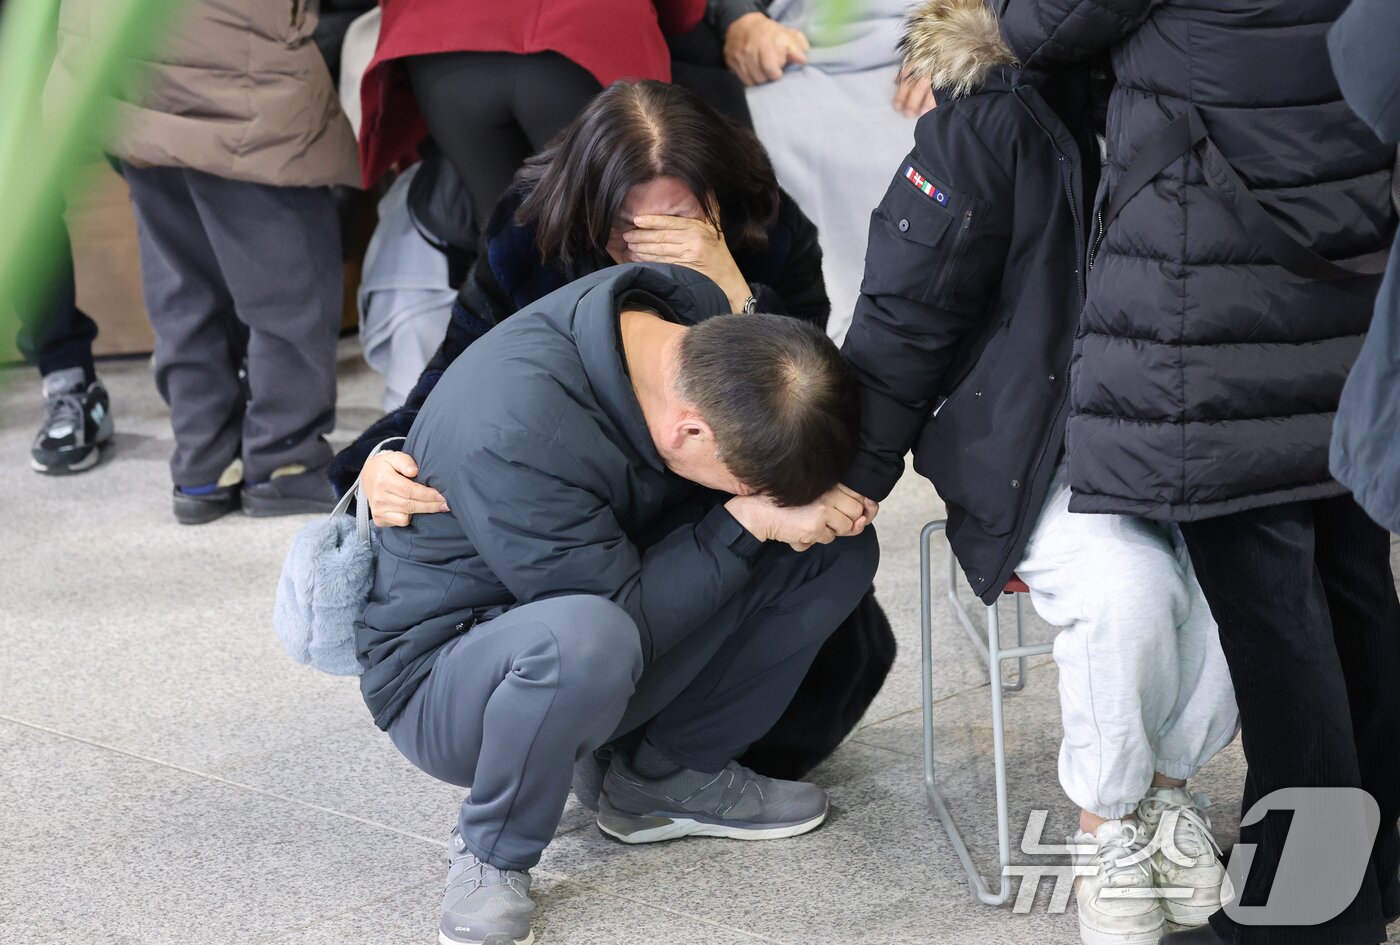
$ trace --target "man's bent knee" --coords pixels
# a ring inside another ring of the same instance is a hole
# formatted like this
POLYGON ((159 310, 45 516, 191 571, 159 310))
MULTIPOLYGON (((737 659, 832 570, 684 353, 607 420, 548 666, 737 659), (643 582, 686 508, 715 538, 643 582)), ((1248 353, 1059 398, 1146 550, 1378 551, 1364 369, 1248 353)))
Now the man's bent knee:
POLYGON ((634 685, 644 667, 640 632, 635 622, 623 608, 606 598, 594 595, 573 595, 537 602, 530 606, 538 608, 537 618, 552 629, 561 669, 568 678, 604 688, 634 685))
POLYGON ((821 576, 825 577, 838 574, 843 584, 858 588, 861 596, 873 582, 879 564, 880 554, 878 538, 873 526, 868 526, 859 535, 837 538, 827 545, 816 545, 801 554, 821 559, 821 576))
POLYGON ((834 543, 839 546, 842 563, 851 567, 854 579, 864 579, 864 583, 872 584, 880 561, 880 548, 875 527, 871 524, 860 535, 839 539, 834 543))

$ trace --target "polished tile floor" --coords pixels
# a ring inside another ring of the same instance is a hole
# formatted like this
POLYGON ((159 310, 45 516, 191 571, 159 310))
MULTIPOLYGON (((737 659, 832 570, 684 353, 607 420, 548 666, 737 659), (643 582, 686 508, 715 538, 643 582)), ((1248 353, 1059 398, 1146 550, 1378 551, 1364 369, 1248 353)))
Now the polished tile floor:
MULTIPOLYGON (((167 417, 143 360, 104 364, 119 432, 109 462, 78 478, 49 480, 27 470, 27 448, 40 414, 34 377, 23 369, 0 373, 0 586, 6 606, 0 642, 0 945, 326 943, 332 945, 410 945, 434 941, 446 838, 462 793, 415 771, 371 724, 353 680, 323 677, 288 660, 269 628, 273 593, 284 550, 302 520, 255 520, 235 516, 204 527, 181 528, 170 518, 166 461, 171 445, 167 417)), ((876 586, 902 644, 899 660, 883 692, 853 737, 814 774, 834 799, 831 821, 809 836, 763 845, 697 839, 632 849, 608 840, 574 804, 536 873, 541 945, 616 943, 825 945, 829 943, 1072 943, 1078 940, 1074 914, 1050 914, 1051 884, 1045 883, 1026 914, 976 905, 947 839, 926 811, 921 788, 917 530, 941 508, 930 486, 910 474, 889 500, 879 522, 884 556, 876 586)), ((984 865, 994 855, 988 691, 972 649, 941 606, 936 610, 937 712, 947 792, 984 865)), ((1016 835, 1033 809, 1048 810, 1047 842, 1067 834, 1072 817, 1056 786, 1057 702, 1055 668, 1044 658, 1033 667, 1027 689, 1007 702, 1016 835)), ((341 439, 378 417, 379 385, 348 340, 342 347, 341 439)), ((1237 743, 1209 765, 1196 786, 1216 797, 1221 840, 1234 839, 1243 764, 1237 743)), ((1033 637, 1046 640, 1048 629, 1032 619, 1033 637)))

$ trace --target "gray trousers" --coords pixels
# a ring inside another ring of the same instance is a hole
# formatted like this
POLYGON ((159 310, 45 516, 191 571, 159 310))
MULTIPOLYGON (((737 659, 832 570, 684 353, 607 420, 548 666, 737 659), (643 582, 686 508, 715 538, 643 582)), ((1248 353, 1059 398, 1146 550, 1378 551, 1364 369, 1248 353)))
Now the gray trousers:
POLYGON ((157 388, 171 410, 175 449, 169 466, 176 486, 198 486, 215 482, 228 464, 241 455, 247 481, 266 481, 278 467, 298 463, 313 467, 328 463, 332 452, 323 437, 334 427, 336 346, 342 305, 343 279, 338 218, 329 188, 279 187, 231 180, 193 170, 164 167, 139 168, 123 165, 137 219, 144 299, 156 337, 155 372, 157 388), (237 370, 247 354, 248 392, 240 384, 237 370))
POLYGON ((527 869, 536 864, 558 826, 577 762, 608 742, 640 732, 674 762, 701 771, 718 771, 769 730, 787 706, 819 650, 870 587, 879 557, 874 530, 798 554, 785 546, 766 546, 756 557, 749 586, 717 611, 713 618, 650 665, 644 665, 638 628, 622 609, 600 596, 568 596, 521 605, 446 644, 434 667, 388 730, 392 741, 411 762, 439 780, 472 788, 459 813, 458 830, 471 852, 500 869, 527 869))

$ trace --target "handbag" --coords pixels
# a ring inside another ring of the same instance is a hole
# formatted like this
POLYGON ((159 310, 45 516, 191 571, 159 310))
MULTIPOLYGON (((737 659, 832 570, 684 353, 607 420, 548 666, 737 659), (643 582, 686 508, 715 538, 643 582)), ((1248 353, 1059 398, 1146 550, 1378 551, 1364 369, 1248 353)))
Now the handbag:
MULTIPOLYGON (((355 653, 354 628, 368 599, 373 579, 377 534, 370 526, 368 504, 357 500, 354 518, 345 515, 350 503, 361 495, 360 477, 341 498, 326 520, 311 523, 298 532, 285 559, 278 585, 273 615, 273 627, 286 650, 295 661, 334 676, 360 675, 363 671, 355 653)), ((406 438, 397 435, 380 442, 369 455, 371 459, 387 445, 406 438)))

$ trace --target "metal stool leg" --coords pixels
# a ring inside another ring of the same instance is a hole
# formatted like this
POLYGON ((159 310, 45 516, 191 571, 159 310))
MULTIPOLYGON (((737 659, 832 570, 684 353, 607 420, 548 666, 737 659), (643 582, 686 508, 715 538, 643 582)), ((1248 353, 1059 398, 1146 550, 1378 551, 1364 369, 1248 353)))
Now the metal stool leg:
MULTIPOLYGON (((1022 655, 1017 658, 1017 671, 1014 683, 1003 683, 1002 687, 1005 692, 1019 692, 1023 690, 1026 682, 1027 662, 1027 656, 1022 655)), ((1024 648, 1024 624, 1021 594, 1013 594, 1016 619, 1016 645, 1018 649, 1024 648)))
MULTIPOLYGON (((988 646, 988 638, 979 633, 959 595, 959 573, 956 558, 950 552, 946 595, 955 616, 968 638, 972 642, 985 665, 990 669, 992 661, 988 646)), ((1026 657, 1022 655, 1018 658, 1018 671, 1014 682, 1001 682, 1001 688, 1007 692, 1020 692, 1025 686, 1026 657)), ((1015 594, 1017 647, 1022 647, 1024 624, 1020 596, 1015 594)), ((930 566, 927 556, 928 538, 932 534, 926 526, 921 559, 924 573, 928 575, 930 566)), ((996 612, 996 605, 987 605, 987 617, 988 627, 996 612)), ((929 523, 939 531, 946 529, 946 522, 929 523)), ((931 598, 930 593, 925 589, 923 600, 927 604, 931 598)))
MULTIPOLYGON (((1002 654, 1000 643, 1000 625, 998 607, 994 605, 989 609, 988 620, 989 678, 991 693, 998 847, 1003 889, 1009 894, 1007 887, 1007 869, 1010 864, 1009 811, 1003 704, 1003 688, 1001 676, 1002 654)), ((1018 681, 1018 687, 1024 685, 1023 675, 1018 681)))
MULTIPOLYGON (((997 769, 998 832, 1000 860, 1002 867, 997 893, 993 893, 988 883, 975 866, 961 833, 937 784, 934 756, 932 629, 932 580, 930 546, 932 535, 946 527, 946 522, 928 523, 921 533, 921 602, 924 774, 924 786, 929 805, 942 824, 966 872, 975 898, 988 905, 1003 905, 1009 900, 1011 891, 1006 871, 1009 860, 1009 822, 1005 770, 1005 748, 1002 727, 1001 689, 999 675, 1000 662, 989 661, 993 698, 994 747, 997 769)), ((995 646, 996 635, 992 630, 988 642, 995 646)), ((972 636, 970 620, 964 624, 972 636)), ((950 594, 955 592, 955 586, 950 582, 950 594)))

